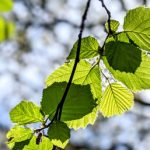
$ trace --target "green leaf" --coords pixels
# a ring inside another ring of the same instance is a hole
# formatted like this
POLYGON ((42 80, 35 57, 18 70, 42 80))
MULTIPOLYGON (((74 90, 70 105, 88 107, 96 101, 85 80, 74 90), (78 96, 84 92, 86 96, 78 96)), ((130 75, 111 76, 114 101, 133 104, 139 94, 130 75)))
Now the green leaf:
POLYGON ((2 41, 10 39, 13 35, 14 34, 15 26, 13 22, 5 20, 3 17, 0 17, 0 42, 2 42, 2 41))
POLYGON ((11 10, 13 6, 13 1, 11 0, 0 0, 0 12, 6 12, 11 10))
POLYGON ((88 127, 86 126, 90 124, 93 125, 94 124, 97 117, 98 107, 98 106, 94 108, 92 112, 84 116, 80 119, 73 120, 69 121, 65 121, 65 123, 66 123, 68 127, 73 128, 75 130, 80 129, 78 128, 83 128, 88 127))
MULTIPOLYGON (((86 115, 91 112, 92 112, 93 108, 96 107, 96 103, 95 100, 94 100, 90 90, 90 86, 88 85, 82 85, 84 86, 72 84, 67 95, 63 108, 61 118, 62 121, 66 121, 78 119, 86 115)), ((42 101, 41 103, 43 112, 47 115, 48 115, 52 116, 56 110, 57 107, 64 93, 67 83, 65 82, 61 83, 55 83, 44 90, 43 93, 42 101)))
POLYGON ((106 89, 104 93, 100 102, 100 110, 104 116, 109 117, 113 116, 114 115, 119 115, 128 110, 133 106, 133 98, 134 98, 132 93, 126 88, 121 85, 122 84, 117 83, 113 83, 109 85, 106 89))
MULTIPOLYGON (((94 37, 89 36, 84 38, 81 40, 80 58, 80 59, 91 58, 95 57, 95 56, 99 55, 98 51, 99 47, 99 43, 98 42, 94 37)), ((76 53, 78 44, 78 40, 73 46, 73 47, 68 57, 66 58, 69 59, 75 59, 76 57, 76 53)))
POLYGON ((117 80, 121 81, 123 83, 130 89, 134 91, 136 91, 150 88, 150 58, 143 52, 141 52, 141 57, 139 57, 139 55, 135 49, 139 49, 135 47, 134 46, 127 43, 117 42, 116 44, 116 48, 112 46, 111 47, 111 42, 108 48, 108 52, 106 52, 108 56, 104 56, 103 59, 104 63, 109 70, 117 80), (112 58, 111 62, 118 62, 118 65, 116 64, 118 68, 114 67, 113 66, 110 62, 109 58, 112 58), (124 47, 124 51, 120 50, 121 48, 122 50, 122 46, 127 48, 126 49, 126 51, 124 47), (140 65, 138 66, 137 64, 141 61, 140 65), (129 52, 128 51, 132 51, 133 53, 133 54, 129 52), (116 52, 117 54, 116 56, 115 54, 116 52), (121 59, 119 58, 120 56, 121 58, 121 59), (118 61, 119 59, 121 61, 118 61), (127 49, 130 48, 132 49, 127 49), (110 56, 113 55, 115 56, 110 56), (126 61, 128 60, 129 62, 126 61), (128 70, 129 67, 129 72, 128 70), (127 50, 127 54, 126 53, 127 50), (116 60, 117 58, 118 60, 116 60), (124 67, 124 71, 123 69, 124 67), (114 53, 113 52, 114 50, 114 53))
POLYGON ((16 126, 12 128, 7 134, 7 138, 12 140, 9 141, 9 143, 18 142, 24 141, 31 138, 31 137, 33 133, 31 129, 29 128, 24 128, 20 126, 16 126))
MULTIPOLYGON (((112 32, 116 32, 117 31, 120 24, 117 20, 111 20, 110 23, 111 30, 112 32)), ((105 25, 105 28, 108 34, 109 31, 108 24, 108 20, 105 25)))
POLYGON ((65 148, 65 147, 69 141, 70 135, 70 130, 65 123, 57 121, 56 122, 52 122, 54 123, 49 127, 48 132, 49 139, 51 140, 53 144, 61 148, 65 148))
POLYGON ((53 148, 52 142, 46 137, 44 136, 41 137, 41 142, 38 144, 36 144, 36 141, 37 137, 35 136, 33 136, 28 145, 25 146, 23 150, 52 150, 53 148))
POLYGON ((21 142, 9 143, 7 143, 7 144, 10 150, 24 150, 25 145, 28 145, 30 141, 29 139, 21 142))
POLYGON ((32 102, 30 102, 26 100, 25 100, 20 103, 10 111, 10 117, 12 121, 12 122, 17 123, 21 125, 22 124, 26 124, 38 122, 42 122, 43 121, 43 117, 40 111, 40 108, 32 102))
POLYGON ((118 70, 124 72, 129 72, 134 73, 139 66, 140 66, 141 62, 141 51, 139 49, 132 45, 128 43, 118 42, 109 42, 105 47, 105 55, 109 64, 114 70, 118 70))
POLYGON ((134 9, 133 9, 128 12, 125 18, 124 23, 124 29, 126 33, 127 33, 131 40, 135 41, 133 42, 135 43, 141 48, 145 50, 146 50, 150 51, 150 8, 139 7, 134 9))
MULTIPOLYGON (((102 94, 101 87, 101 77, 99 68, 96 64, 96 66, 92 66, 91 64, 84 60, 82 60, 78 63, 77 68, 73 79, 73 83, 76 84, 86 85, 89 84, 91 88, 91 91, 94 97, 94 98, 98 99, 101 98, 101 92, 102 94)), ((46 82, 46 85, 49 86, 55 82, 61 82, 66 81, 67 83, 70 77, 70 73, 71 74, 74 62, 74 61, 69 62, 71 63, 66 63, 52 73, 48 78, 46 82)))

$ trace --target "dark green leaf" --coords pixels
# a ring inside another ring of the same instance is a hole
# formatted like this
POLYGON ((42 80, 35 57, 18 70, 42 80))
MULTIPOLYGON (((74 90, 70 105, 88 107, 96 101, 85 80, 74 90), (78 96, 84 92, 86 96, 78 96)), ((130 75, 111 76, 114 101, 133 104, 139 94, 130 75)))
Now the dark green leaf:
POLYGON ((133 46, 129 46, 131 44, 127 43, 123 43, 123 45, 122 44, 122 42, 116 42, 119 43, 115 45, 118 47, 112 47, 114 48, 109 50, 112 51, 117 51, 118 54, 116 55, 112 52, 106 52, 110 54, 106 54, 109 56, 104 56, 103 59, 106 66, 116 79, 117 79, 126 85, 128 88, 134 90, 132 91, 136 91, 150 88, 150 58, 143 52, 141 52, 141 57, 139 57, 138 50, 139 49, 133 46), (122 49, 122 45, 126 47, 126 51, 125 49, 123 50, 125 51, 119 50, 122 49), (110 63, 112 62, 117 62, 116 66, 113 66, 115 65, 110 63), (128 51, 130 50, 134 53, 133 54, 129 52, 128 51), (128 55, 126 55, 126 52, 127 50, 128 55), (130 48, 131 48, 134 47, 133 49, 127 49, 130 48), (139 61, 140 63, 138 67, 138 65, 139 61), (109 60, 111 57, 111 61, 109 60), (119 45, 120 46, 120 49, 119 49, 119 45), (121 58, 121 59, 119 58, 120 56, 121 58), (113 55, 115 56, 110 56, 113 55), (115 60, 118 59, 117 61, 115 60), (127 44, 128 46, 126 46, 127 44), (128 69, 129 67, 129 71, 128 69), (118 61, 119 60, 121 61, 118 61), (128 61, 130 62, 127 62, 128 61))
POLYGON ((105 51, 105 55, 109 64, 114 70, 118 70, 123 72, 127 72, 134 73, 139 66, 140 66, 141 62, 141 51, 139 49, 132 45, 128 43, 120 42, 108 42, 110 43, 106 44, 105 51))
MULTIPOLYGON (((90 90, 90 86, 88 85, 82 85, 84 86, 72 84, 67 95, 63 108, 62 113, 61 120, 66 121, 78 119, 92 112, 93 108, 96 107, 96 104, 94 99, 90 90)), ((43 113, 44 111, 46 115, 50 115, 51 116, 55 112, 58 105, 64 93, 67 83, 65 82, 61 83, 55 83, 44 90, 43 93, 42 102, 41 102, 43 113)))
POLYGON ((57 121, 55 122, 49 127, 48 134, 49 138, 52 142, 53 144, 59 147, 64 148, 65 148, 65 147, 69 140, 70 136, 70 130, 65 123, 57 121))
POLYGON ((11 143, 7 143, 8 146, 10 150, 24 150, 25 145, 28 145, 30 141, 29 139, 21 142, 11 143))

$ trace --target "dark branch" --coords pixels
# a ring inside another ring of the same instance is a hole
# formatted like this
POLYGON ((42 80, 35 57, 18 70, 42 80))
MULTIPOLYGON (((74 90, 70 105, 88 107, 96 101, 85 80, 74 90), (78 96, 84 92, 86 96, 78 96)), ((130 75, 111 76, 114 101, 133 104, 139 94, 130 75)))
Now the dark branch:
POLYGON ((127 11, 126 4, 125 6, 124 0, 120 0, 119 2, 120 2, 123 10, 126 11, 127 11))
POLYGON ((67 84, 67 86, 64 93, 62 98, 57 108, 56 114, 58 115, 58 120, 60 120, 62 112, 62 109, 66 98, 68 93, 73 79, 77 66, 78 63, 80 59, 79 58, 81 46, 82 35, 85 25, 85 23, 87 16, 90 5, 91 0, 88 0, 84 14, 83 14, 81 23, 80 27, 80 31, 78 37, 78 42, 76 56, 75 62, 73 67, 72 72, 70 76, 70 78, 67 84))
POLYGON ((98 0, 101 2, 102 6, 102 8, 103 6, 106 11, 108 16, 108 21, 107 19, 108 25, 108 32, 107 37, 106 37, 102 47, 99 49, 99 53, 101 57, 102 56, 104 55, 104 47, 107 40, 110 34, 111 35, 113 33, 111 29, 111 14, 107 7, 106 6, 104 2, 104 0, 98 0))
POLYGON ((57 107, 56 112, 53 118, 50 123, 46 125, 42 128, 34 130, 36 131, 34 132, 39 132, 44 129, 50 127, 54 120, 60 120, 61 118, 62 111, 63 107, 65 101, 71 85, 73 79, 77 66, 78 63, 80 59, 79 60, 81 45, 81 43, 83 31, 85 27, 85 23, 87 16, 91 1, 92 0, 88 0, 86 6, 86 8, 82 17, 82 19, 80 27, 80 31, 78 37, 78 43, 77 48, 76 57, 72 71, 68 82, 64 93, 60 102, 57 107))
POLYGON ((143 3, 146 7, 147 3, 147 0, 143 0, 143 3))

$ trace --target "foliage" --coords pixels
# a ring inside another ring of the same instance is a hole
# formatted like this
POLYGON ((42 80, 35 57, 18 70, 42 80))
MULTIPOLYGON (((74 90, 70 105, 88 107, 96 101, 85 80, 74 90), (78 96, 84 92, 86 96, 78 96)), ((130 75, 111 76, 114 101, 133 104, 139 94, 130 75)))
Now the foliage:
POLYGON ((10 11, 13 7, 13 1, 11 0, 0 0, 0 12, 5 12, 10 11))
MULTIPOLYGON (((89 124, 93 124, 99 111, 101 112, 103 116, 110 117, 110 116, 119 115, 132 108, 134 101, 133 91, 136 91, 150 88, 150 59, 147 52, 150 50, 150 8, 140 7, 130 10, 127 13, 124 20, 123 31, 118 33, 119 22, 115 20, 111 20, 109 18, 105 25, 107 36, 102 46, 100 46, 98 40, 91 36, 81 38, 84 27, 84 23, 90 3, 87 3, 87 8, 83 17, 79 39, 75 42, 66 62, 51 74, 47 79, 41 102, 41 106, 38 106, 31 102, 24 100, 10 111, 10 116, 11 120, 15 125, 7 134, 9 148, 13 150, 52 150, 54 145, 63 149, 68 143, 70 136, 70 129, 84 128, 89 124), (99 62, 102 61, 111 74, 114 81, 113 83, 106 75, 99 62), (102 76, 107 80, 108 85, 103 92, 101 80, 102 76), (41 126, 37 129, 32 129, 28 128, 28 124, 36 123, 38 122, 41 126)), ((2 11, 10 9, 10 3, 4 7, 0 6, 2 11)))
MULTIPOLYGON (((2 41, 10 39, 13 35, 14 34, 15 26, 13 22, 12 21, 8 21, 5 17, 1 16, 0 17, 0 42, 2 42, 2 41)), ((11 10, 12 10, 13 6, 13 1, 11 0, 0 0, 0 13, 3 12, 1 13, 5 13, 11 10)))

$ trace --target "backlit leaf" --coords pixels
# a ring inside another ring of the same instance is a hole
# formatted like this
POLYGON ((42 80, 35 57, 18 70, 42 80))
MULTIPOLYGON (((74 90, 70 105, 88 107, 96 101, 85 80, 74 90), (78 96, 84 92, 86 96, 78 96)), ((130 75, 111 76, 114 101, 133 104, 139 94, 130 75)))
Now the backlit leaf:
MULTIPOLYGON (((101 77, 99 68, 96 64, 96 66, 92 66, 91 64, 84 60, 82 60, 78 63, 77 68, 73 79, 73 83, 76 84, 85 85, 89 84, 91 88, 92 93, 94 97, 95 98, 99 99, 101 96, 101 77)), ((67 83, 70 77, 70 73, 71 74, 74 62, 74 61, 69 62, 71 63, 66 63, 53 72, 47 79, 46 81, 46 85, 49 86, 55 82, 61 82, 66 81, 67 83)))
POLYGON ((11 140, 10 141, 9 143, 18 142, 24 141, 31 138, 31 137, 33 133, 33 131, 29 128, 24 128, 20 126, 16 126, 12 128, 7 134, 7 138, 11 140))
POLYGON ((14 33, 15 28, 15 24, 14 26, 13 22, 6 20, 2 17, 0 17, 0 42, 2 42, 2 41, 10 39, 14 33))
POLYGON ((52 150, 53 149, 53 145, 51 141, 49 140, 50 139, 44 136, 41 137, 41 142, 38 144, 36 144, 36 141, 37 137, 35 136, 33 136, 28 145, 25 146, 23 150, 52 150))
POLYGON ((6 12, 11 10, 13 6, 13 1, 11 0, 0 0, 0 12, 6 12))
POLYGON ((40 108, 32 102, 30 102, 26 100, 23 101, 13 108, 10 112, 10 117, 12 122, 20 124, 26 124, 38 122, 42 122, 43 121, 43 117, 40 111, 40 108))
POLYGON ((131 40, 132 40, 141 48, 145 50, 146 50, 150 51, 150 8, 139 7, 131 10, 130 9, 126 16, 124 22, 124 29, 126 33, 127 33, 131 40))
MULTIPOLYGON (((80 59, 91 58, 92 58, 98 55, 99 44, 97 40, 93 37, 89 36, 90 37, 86 37, 81 40, 81 44, 80 55, 80 59)), ((77 48, 78 44, 78 40, 74 45, 67 59, 75 59, 76 55, 77 48)))
MULTIPOLYGON (((115 20, 111 20, 110 23, 111 30, 112 32, 116 32, 117 31, 119 26, 119 22, 115 20)), ((109 32, 108 22, 106 22, 105 27, 106 31, 109 32)))
POLYGON ((132 93, 126 88, 121 85, 122 84, 117 83, 113 83, 109 85, 106 89, 104 93, 100 102, 100 110, 104 116, 109 117, 113 116, 114 115, 119 115, 128 110, 133 106, 133 98, 134 98, 132 93))

